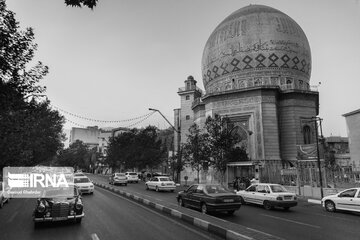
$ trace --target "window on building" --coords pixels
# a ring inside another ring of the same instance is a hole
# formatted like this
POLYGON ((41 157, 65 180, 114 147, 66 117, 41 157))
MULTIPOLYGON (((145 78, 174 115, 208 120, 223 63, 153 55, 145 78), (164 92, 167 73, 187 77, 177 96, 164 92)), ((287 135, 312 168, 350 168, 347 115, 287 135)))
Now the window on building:
POLYGON ((190 115, 186 115, 186 120, 190 120, 190 115))
POLYGON ((309 126, 307 125, 303 127, 303 134, 304 140, 304 144, 310 144, 311 142, 311 130, 309 126))
POLYGON ((190 96, 188 95, 186 95, 186 100, 189 100, 190 98, 190 96))

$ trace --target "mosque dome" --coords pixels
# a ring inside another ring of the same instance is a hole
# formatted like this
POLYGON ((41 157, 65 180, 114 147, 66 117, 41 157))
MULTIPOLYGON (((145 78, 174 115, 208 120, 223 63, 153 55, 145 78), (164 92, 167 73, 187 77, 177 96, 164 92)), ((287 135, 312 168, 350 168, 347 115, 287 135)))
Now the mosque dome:
POLYGON ((294 89, 309 90, 309 84, 311 72, 311 55, 309 43, 305 34, 301 28, 292 18, 278 10, 273 8, 261 5, 250 5, 236 11, 223 20, 214 30, 207 41, 203 52, 202 61, 202 73, 204 86, 207 93, 223 92, 235 89, 248 88, 261 85, 274 86, 278 86, 282 89, 294 89))

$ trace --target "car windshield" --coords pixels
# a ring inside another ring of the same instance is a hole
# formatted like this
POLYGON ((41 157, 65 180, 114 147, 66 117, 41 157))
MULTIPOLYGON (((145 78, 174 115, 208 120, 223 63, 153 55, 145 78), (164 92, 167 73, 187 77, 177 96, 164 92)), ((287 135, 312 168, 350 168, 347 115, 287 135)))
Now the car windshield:
POLYGON ((283 186, 279 185, 270 185, 270 187, 273 193, 274 192, 287 192, 287 191, 283 186))
POLYGON ((41 195, 45 198, 63 197, 72 198, 79 195, 78 191, 76 187, 73 187, 73 194, 71 197, 69 190, 71 189, 67 188, 63 188, 53 189, 44 190, 43 194, 41 195))
POLYGON ((123 173, 116 173, 115 176, 120 177, 122 177, 126 175, 123 173))
POLYGON ((74 175, 75 177, 78 176, 86 176, 82 173, 75 173, 74 175))
POLYGON ((215 193, 228 193, 229 191, 224 187, 220 185, 206 185, 205 190, 206 192, 210 194, 215 193))
POLYGON ((86 183, 91 181, 87 178, 74 178, 74 183, 86 183))
POLYGON ((158 179, 161 181, 171 181, 169 177, 162 177, 158 179))

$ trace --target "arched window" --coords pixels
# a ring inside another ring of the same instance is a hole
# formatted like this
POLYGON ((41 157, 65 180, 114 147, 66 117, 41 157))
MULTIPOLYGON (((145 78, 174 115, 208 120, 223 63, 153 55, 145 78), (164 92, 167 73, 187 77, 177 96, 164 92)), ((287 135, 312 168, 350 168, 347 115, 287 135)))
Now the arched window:
POLYGON ((310 144, 311 142, 311 128, 307 125, 303 127, 303 132, 304 144, 310 144))

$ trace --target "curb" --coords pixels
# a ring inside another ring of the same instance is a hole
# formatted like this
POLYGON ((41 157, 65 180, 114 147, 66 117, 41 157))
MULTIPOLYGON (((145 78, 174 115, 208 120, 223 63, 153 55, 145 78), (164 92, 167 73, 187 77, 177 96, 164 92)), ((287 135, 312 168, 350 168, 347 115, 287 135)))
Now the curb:
POLYGON ((309 204, 310 203, 321 204, 321 200, 313 199, 308 199, 309 204))
POLYGON ((102 184, 96 182, 92 182, 97 186, 110 191, 117 194, 133 200, 165 213, 182 220, 186 222, 218 236, 227 240, 252 240, 253 238, 224 228, 218 225, 216 225, 198 218, 190 216, 179 211, 174 209, 169 208, 157 203, 152 202, 149 200, 130 193, 126 192, 122 190, 116 189, 108 185, 102 184))

